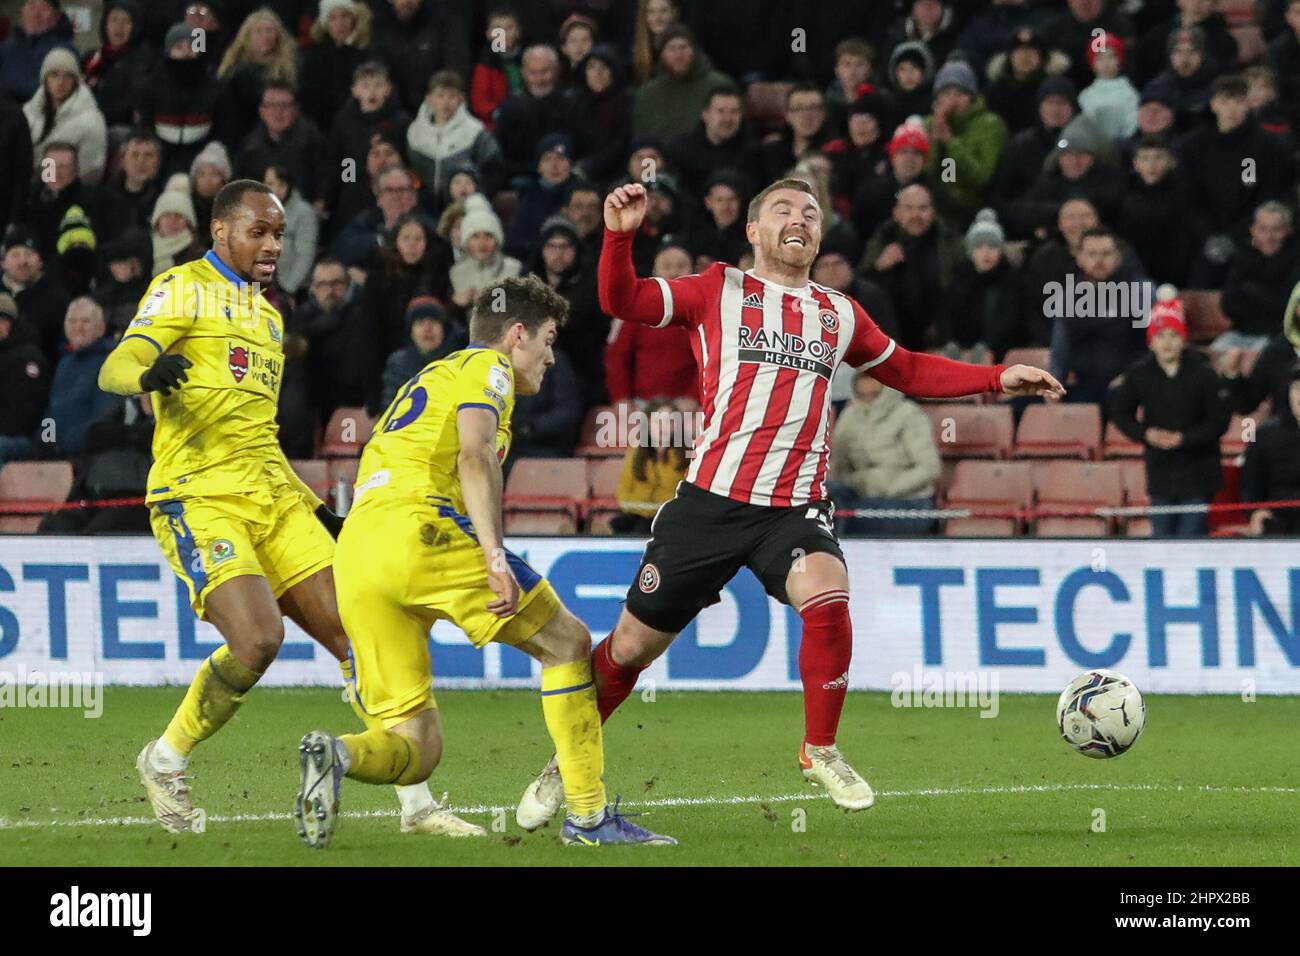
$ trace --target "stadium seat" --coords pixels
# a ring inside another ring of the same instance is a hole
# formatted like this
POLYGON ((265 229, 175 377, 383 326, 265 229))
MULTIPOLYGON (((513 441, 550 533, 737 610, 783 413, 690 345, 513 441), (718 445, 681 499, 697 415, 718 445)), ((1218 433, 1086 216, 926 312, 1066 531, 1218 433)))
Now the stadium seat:
POLYGON ((588 483, 590 495, 584 506, 588 531, 593 534, 610 534, 609 520, 620 512, 616 497, 617 483, 623 467, 623 459, 606 458, 588 461, 588 483))
POLYGON ((765 131, 778 130, 784 123, 787 98, 794 85, 788 82, 768 82, 760 81, 749 84, 746 94, 746 114, 751 123, 765 131))
POLYGON ((332 486, 329 474, 329 463, 321 459, 296 459, 289 462, 291 467, 301 480, 309 486, 318 496, 325 498, 332 486))
POLYGON ((616 443, 602 445, 598 440, 601 430, 600 424, 606 415, 618 415, 618 406, 609 405, 592 408, 585 417, 582 424, 575 454, 581 457, 599 458, 606 457, 623 457, 627 447, 621 443, 625 436, 620 428, 615 430, 616 443))
POLYGON ((375 422, 361 407, 340 407, 334 411, 326 427, 322 443, 321 456, 326 458, 343 457, 359 457, 364 446, 371 436, 375 422))
POLYGON ((1050 349, 1045 347, 1024 347, 1009 349, 1002 359, 1000 363, 1009 366, 1017 364, 1023 364, 1045 369, 1049 366, 1050 359, 1050 349))
POLYGON ((1190 339, 1194 343, 1207 343, 1230 328, 1230 323, 1221 308, 1222 294, 1220 290, 1182 290, 1180 294, 1190 339))
POLYGON ((1102 450, 1103 457, 1107 459, 1132 458, 1141 458, 1144 454, 1144 445, 1132 441, 1118 428, 1114 422, 1110 422, 1106 425, 1102 450))
POLYGON ((587 462, 579 458, 564 459, 524 458, 516 461, 505 484, 503 505, 507 530, 515 529, 520 533, 552 533, 549 531, 523 530, 524 526, 564 529, 554 533, 571 533, 577 530, 581 505, 586 500, 588 487, 587 462), (562 522, 534 522, 524 516, 538 514, 564 517, 562 522))
MULTIPOLYGON (((1033 501, 1033 483, 1030 464, 1023 462, 1011 462, 966 460, 958 462, 944 504, 945 508, 1020 509, 1029 507, 1033 501)), ((1019 534, 1021 519, 1014 517, 973 517, 946 519, 943 534, 955 537, 987 536, 994 537, 1007 537, 1019 534)))
POLYGON ((573 535, 577 529, 576 519, 570 514, 551 512, 508 512, 504 517, 504 531, 508 534, 557 535, 573 535))
POLYGON ((1102 433, 1100 407, 1089 403, 1069 404, 1042 403, 1027 406, 1017 429, 1013 454, 1015 458, 1054 457, 1096 458, 1100 448, 1102 433))
MULTIPOLYGON (((1124 501, 1124 481, 1121 464, 1116 462, 1086 462, 1058 460, 1046 462, 1034 471, 1038 508, 1066 507, 1077 508, 1120 507, 1124 501)), ((1104 517, 1082 516, 1044 516, 1037 519, 1035 531, 1038 536, 1047 537, 1067 536, 1090 537, 1105 537, 1111 529, 1112 519, 1104 517)))
MULTIPOLYGON (((1125 505, 1132 507, 1147 506, 1151 503, 1147 489, 1145 461, 1127 460, 1121 463, 1124 485, 1125 505)), ((1122 519, 1125 533, 1128 537, 1150 537, 1152 530, 1152 523, 1150 517, 1134 517, 1122 519)))
MULTIPOLYGON (((46 462, 12 462, 0 467, 0 511, 5 502, 30 504, 49 505, 65 502, 73 483, 73 470, 71 464, 65 461, 46 462)), ((0 532, 23 533, 35 532, 45 514, 0 514, 0 532)))
POLYGON ((1012 443, 1013 419, 1010 407, 957 404, 921 405, 922 409, 931 420, 935 443, 943 458, 1007 458, 1012 443))
POLYGON ((1214 9, 1223 16, 1230 26, 1237 26, 1254 22, 1256 10, 1256 0, 1215 0, 1214 9))
POLYGON ((1259 61, 1267 51, 1267 44, 1264 39, 1260 27, 1252 22, 1230 27, 1230 31, 1238 46, 1238 63, 1243 66, 1249 66, 1259 61))

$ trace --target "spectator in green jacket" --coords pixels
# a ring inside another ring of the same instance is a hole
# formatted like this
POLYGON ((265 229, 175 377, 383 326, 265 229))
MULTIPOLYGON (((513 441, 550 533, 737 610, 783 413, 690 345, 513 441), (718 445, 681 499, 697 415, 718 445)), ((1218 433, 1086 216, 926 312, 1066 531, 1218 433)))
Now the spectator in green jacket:
POLYGON ((641 87, 635 98, 633 109, 633 131, 639 135, 652 135, 666 141, 691 131, 698 121, 712 91, 719 87, 731 87, 735 84, 725 75, 714 70, 706 55, 698 49, 692 34, 685 26, 674 24, 662 31, 657 75, 641 87))
POLYGON ((958 60, 946 63, 938 72, 934 86, 933 113, 925 120, 931 146, 926 165, 927 178, 938 184, 941 206, 960 228, 966 228, 978 210, 986 205, 986 196, 1009 134, 1004 120, 988 108, 983 98, 979 96, 976 75, 967 63, 958 60))

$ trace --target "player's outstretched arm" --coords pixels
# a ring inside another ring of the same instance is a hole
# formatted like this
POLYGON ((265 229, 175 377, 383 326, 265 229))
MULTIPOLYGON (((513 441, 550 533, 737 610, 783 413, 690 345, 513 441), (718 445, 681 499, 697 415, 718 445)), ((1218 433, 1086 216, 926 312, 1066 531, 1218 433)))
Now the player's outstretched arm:
POLYGON ((155 344, 142 336, 127 336, 113 349, 101 368, 97 383, 102 390, 124 396, 151 391, 159 391, 165 396, 178 387, 188 378, 186 371, 192 363, 181 355, 159 351, 155 344))
POLYGON ((518 609, 519 591, 518 585, 504 558, 502 507, 502 474, 496 446, 498 415, 491 409, 475 406, 460 408, 457 413, 457 426, 460 445, 457 464, 467 515, 472 524, 484 556, 490 586, 496 597, 488 606, 488 610, 500 617, 509 617, 518 609))
POLYGON ((666 326, 674 320, 685 323, 700 304, 700 292, 696 276, 671 280, 637 278, 632 255, 633 241, 645 215, 646 191, 642 184, 634 183, 615 188, 606 198, 604 208, 605 233, 598 268, 598 294, 602 310, 611 317, 657 327, 666 326))

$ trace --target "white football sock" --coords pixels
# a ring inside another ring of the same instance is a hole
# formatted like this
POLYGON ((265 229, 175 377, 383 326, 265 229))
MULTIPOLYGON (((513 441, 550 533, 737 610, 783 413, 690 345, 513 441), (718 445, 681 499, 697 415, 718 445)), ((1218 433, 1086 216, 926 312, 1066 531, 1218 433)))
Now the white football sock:
POLYGON ((409 819, 434 805, 434 801, 426 781, 416 784, 403 786, 395 784, 395 788, 402 810, 403 816, 409 819))
POLYGON ((150 767, 161 773, 184 771, 188 767, 189 757, 181 754, 168 744, 164 737, 160 737, 155 743, 149 758, 150 767))

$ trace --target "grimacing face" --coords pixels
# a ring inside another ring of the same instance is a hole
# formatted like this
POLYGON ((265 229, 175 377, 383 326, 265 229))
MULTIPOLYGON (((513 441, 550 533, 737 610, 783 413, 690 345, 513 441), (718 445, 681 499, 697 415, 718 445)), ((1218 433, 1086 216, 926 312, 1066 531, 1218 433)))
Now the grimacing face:
POLYGON ((803 269, 810 267, 816 256, 821 241, 822 213, 815 196, 791 187, 774 191, 765 198, 756 220, 747 223, 746 234, 748 241, 759 249, 766 260, 780 263, 790 268, 803 269))

